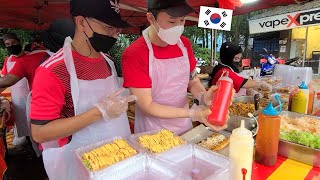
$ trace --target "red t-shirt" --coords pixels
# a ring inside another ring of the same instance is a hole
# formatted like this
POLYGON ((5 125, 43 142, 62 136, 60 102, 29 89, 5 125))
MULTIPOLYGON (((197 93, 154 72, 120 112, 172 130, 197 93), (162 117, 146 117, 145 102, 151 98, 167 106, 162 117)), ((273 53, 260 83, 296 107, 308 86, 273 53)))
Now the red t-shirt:
MULTIPOLYGON (((146 43, 144 38, 140 37, 127 48, 125 50, 123 54, 122 61, 123 74, 124 82, 123 87, 143 88, 151 88, 152 86, 151 80, 149 76, 149 50, 146 43)), ((157 59, 164 59, 180 57, 183 55, 181 49, 176 45, 169 45, 165 47, 160 47, 152 44, 154 55, 157 59)), ((196 64, 196 60, 193 53, 192 46, 190 42, 187 38, 182 36, 181 39, 188 52, 188 54, 190 65, 190 72, 194 71, 196 64)))
POLYGON ((2 77, 3 76, 7 75, 7 64, 6 66, 8 59, 8 58, 7 56, 4 60, 3 66, 1 72, 2 77))
POLYGON ((246 79, 240 76, 239 75, 228 68, 226 67, 227 68, 222 68, 216 73, 212 79, 212 85, 216 85, 216 84, 218 80, 221 76, 224 70, 228 71, 229 72, 229 76, 233 81, 235 91, 238 92, 243 85, 245 84, 246 80, 246 79))
MULTIPOLYGON (((8 58, 7 56, 4 60, 3 67, 1 73, 3 76, 7 75, 8 73, 7 66, 7 62, 10 56, 8 58)), ((16 62, 21 59, 22 59, 27 55, 25 54, 21 55, 23 56, 18 57, 11 55, 12 56, 11 58, 11 62, 16 62)), ((12 70, 14 68, 13 66, 12 70)))
MULTIPOLYGON (((70 77, 63 59, 63 51, 60 50, 46 61, 36 70, 36 74, 34 80, 34 86, 32 94, 31 109, 30 117, 33 124, 43 125, 53 120, 70 117, 74 116, 74 107, 71 92, 70 77)), ((82 56, 76 52, 72 51, 75 66, 78 79, 85 80, 90 80, 103 79, 108 77, 112 74, 111 69, 102 55, 98 58, 90 58, 82 56)), ((69 141, 68 137, 59 140, 59 145, 62 146, 68 143, 69 141)), ((91 89, 95 87, 87 87, 91 89)))
POLYGON ((39 51, 37 52, 31 53, 18 58, 12 57, 11 61, 12 60, 16 62, 13 68, 8 72, 7 71, 6 66, 7 60, 6 58, 5 64, 2 71, 4 71, 2 73, 3 75, 10 74, 14 75, 20 78, 24 78, 25 77, 27 78, 30 90, 32 90, 33 79, 34 79, 36 69, 38 68, 41 63, 42 60, 48 56, 47 52, 43 51, 39 51))

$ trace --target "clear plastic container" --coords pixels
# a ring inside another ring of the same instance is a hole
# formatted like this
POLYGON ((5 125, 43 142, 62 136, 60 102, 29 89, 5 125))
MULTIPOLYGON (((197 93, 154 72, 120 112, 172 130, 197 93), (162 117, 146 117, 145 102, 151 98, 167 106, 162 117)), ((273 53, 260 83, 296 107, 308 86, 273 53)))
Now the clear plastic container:
POLYGON ((120 137, 115 137, 113 138, 98 142, 84 147, 78 148, 75 152, 76 157, 79 161, 79 164, 76 166, 79 166, 79 173, 83 174, 83 179, 102 179, 98 177, 103 177, 106 173, 111 171, 108 169, 112 169, 119 164, 123 162, 130 161, 130 159, 142 153, 144 153, 144 150, 141 148, 135 145, 129 141, 124 138, 120 137), (85 166, 81 158, 83 154, 97 148, 102 146, 106 144, 112 143, 114 141, 119 139, 124 139, 129 145, 130 146, 136 150, 137 150, 137 155, 135 155, 129 158, 123 160, 119 162, 105 168, 98 171, 92 171, 85 166))
POLYGON ((229 179, 230 174, 229 169, 230 171, 230 160, 227 158, 221 155, 192 144, 188 144, 182 146, 163 153, 158 154, 157 156, 163 158, 167 160, 175 163, 182 168, 184 174, 188 176, 194 180, 206 180, 210 179, 219 180, 225 180, 229 179))
MULTIPOLYGON (((133 134, 132 134, 130 138, 130 142, 136 146, 140 147, 140 149, 144 149, 143 150, 152 154, 156 154, 152 152, 148 149, 143 146, 139 143, 139 137, 145 135, 150 135, 157 134, 160 130, 155 130, 153 131, 148 131, 143 133, 133 134)), ((179 146, 172 147, 172 148, 167 150, 167 151, 173 149, 174 149, 181 146, 181 145, 177 145, 179 146)), ((186 142, 182 137, 181 139, 185 142, 182 145, 185 144, 186 144, 186 142)), ((164 129, 160 129, 162 130, 164 129)))
POLYGON ((180 180, 189 179, 183 173, 181 168, 174 164, 170 162, 144 153, 145 154, 140 154, 131 158, 126 161, 121 162, 110 168, 102 174, 101 174, 93 179, 97 180, 154 180, 180 180))

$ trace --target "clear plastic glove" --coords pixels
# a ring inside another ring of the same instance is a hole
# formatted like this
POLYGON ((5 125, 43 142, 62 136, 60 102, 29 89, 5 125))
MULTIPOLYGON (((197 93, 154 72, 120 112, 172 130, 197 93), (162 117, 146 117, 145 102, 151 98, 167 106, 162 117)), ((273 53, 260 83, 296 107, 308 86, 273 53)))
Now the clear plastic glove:
POLYGON ((249 96, 255 96, 253 95, 257 94, 261 95, 262 94, 252 88, 250 88, 246 90, 246 95, 249 96))
POLYGON ((260 81, 259 80, 258 85, 262 90, 268 91, 272 91, 272 86, 266 82, 264 81, 260 81))
POLYGON ((136 96, 132 95, 128 95, 128 96, 121 95, 124 91, 123 87, 122 89, 119 90, 115 92, 110 95, 103 98, 100 103, 96 104, 95 106, 98 108, 102 115, 104 119, 111 119, 119 117, 122 114, 127 111, 128 107, 128 102, 131 102, 136 100, 137 99, 136 96))
MULTIPOLYGON (((206 126, 213 130, 218 131, 220 131, 227 128, 227 125, 221 126, 223 127, 213 125, 209 123, 207 117, 211 114, 211 110, 208 107, 204 106, 193 105, 189 112, 189 117, 190 117, 192 121, 197 121, 204 124, 206 126)), ((229 118, 228 114, 227 116, 227 120, 229 118)))

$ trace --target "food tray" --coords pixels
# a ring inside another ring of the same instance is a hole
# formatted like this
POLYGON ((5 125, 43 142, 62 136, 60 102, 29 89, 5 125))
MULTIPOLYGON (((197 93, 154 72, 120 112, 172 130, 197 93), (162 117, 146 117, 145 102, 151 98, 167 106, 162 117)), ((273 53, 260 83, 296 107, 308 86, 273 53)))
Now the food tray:
MULTIPOLYGON (((240 127, 241 120, 244 120, 245 122, 245 127, 250 130, 254 129, 256 126, 256 121, 252 118, 248 117, 244 117, 235 115, 229 115, 229 120, 228 118, 227 124, 228 126, 226 130, 232 132, 233 129, 240 127)), ((235 98, 233 101, 233 103, 237 103, 239 102, 246 103, 254 103, 254 98, 251 96, 240 96, 242 97, 235 98)), ((259 115, 258 114, 258 112, 256 111, 252 113, 255 116, 259 115)))
POLYGON ((126 139, 121 137, 113 137, 115 138, 105 140, 100 142, 94 143, 94 144, 79 148, 75 151, 76 155, 77 160, 78 158, 79 164, 79 173, 83 173, 83 177, 88 177, 83 179, 97 179, 95 178, 100 177, 103 175, 107 172, 108 172, 108 169, 111 169, 116 165, 125 161, 127 161, 136 156, 144 152, 143 149, 140 148, 136 146, 126 139), (129 158, 123 160, 110 166, 100 170, 96 171, 92 171, 85 166, 82 160, 82 156, 83 154, 101 146, 105 144, 111 143, 118 139, 124 139, 130 146, 136 150, 137 150, 137 155, 135 155, 129 158))
MULTIPOLYGON (((281 156, 301 162, 310 165, 317 167, 320 167, 320 151, 319 149, 315 149, 305 146, 291 142, 283 140, 280 139, 279 143, 279 147, 278 154, 281 156)), ((291 118, 310 117, 320 120, 320 117, 312 116, 305 115, 292 112, 285 111, 280 114, 282 115, 286 115, 291 118)))
MULTIPOLYGON (((209 130, 203 125, 202 124, 198 126, 189 131, 182 135, 180 136, 184 139, 189 143, 192 144, 196 144, 196 146, 198 146, 197 143, 201 142, 201 141, 206 139, 206 138, 211 136, 214 132, 209 130)), ((226 146, 226 147, 218 151, 214 151, 224 156, 228 157, 229 153, 229 145, 226 146)), ((231 134, 227 131, 222 131, 218 132, 215 132, 221 134, 229 138, 231 134)), ((201 147, 200 145, 199 147, 201 147)))
MULTIPOLYGON (((146 148, 141 145, 140 145, 139 141, 139 137, 145 135, 152 135, 157 133, 161 130, 162 130, 161 128, 160 130, 148 131, 143 133, 133 134, 131 135, 130 139, 131 143, 135 145, 136 146, 140 147, 140 149, 144 149, 143 150, 152 154, 157 154, 150 151, 150 150, 146 148)), ((176 146, 172 148, 167 150, 168 151, 172 149, 174 149, 182 145, 177 145, 179 146, 176 146)), ((183 137, 182 140, 184 141, 183 137)), ((187 142, 182 143, 184 144, 187 142)))
POLYGON ((135 180, 162 180, 166 179, 171 180, 179 180, 188 179, 183 174, 182 169, 173 163, 144 153, 145 154, 140 154, 129 159, 116 164, 116 165, 111 168, 107 169, 104 173, 99 175, 95 177, 95 180, 135 180))
POLYGON ((182 168, 184 174, 190 177, 195 180, 208 180, 206 179, 224 180, 229 179, 230 160, 223 156, 213 152, 197 146, 190 144, 187 144, 163 153, 157 154, 158 157, 163 158, 167 160, 175 163, 182 168))

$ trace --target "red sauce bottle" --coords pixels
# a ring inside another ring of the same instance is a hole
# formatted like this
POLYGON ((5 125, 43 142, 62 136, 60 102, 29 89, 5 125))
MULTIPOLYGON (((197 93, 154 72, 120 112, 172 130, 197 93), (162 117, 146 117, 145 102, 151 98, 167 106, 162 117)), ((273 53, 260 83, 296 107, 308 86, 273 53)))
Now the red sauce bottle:
POLYGON ((208 122, 213 125, 219 126, 223 126, 226 124, 228 109, 230 105, 231 101, 232 94, 233 88, 233 80, 229 77, 229 73, 225 70, 222 75, 219 79, 216 84, 218 88, 214 93, 213 95, 211 104, 210 109, 212 112, 208 117, 208 122))

